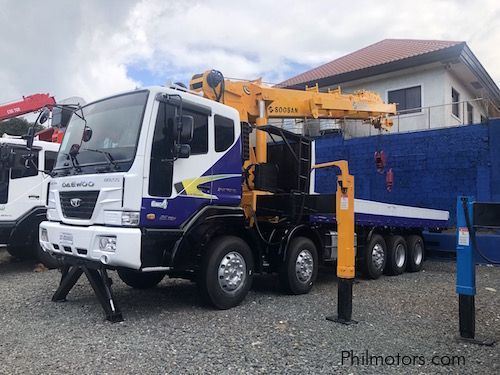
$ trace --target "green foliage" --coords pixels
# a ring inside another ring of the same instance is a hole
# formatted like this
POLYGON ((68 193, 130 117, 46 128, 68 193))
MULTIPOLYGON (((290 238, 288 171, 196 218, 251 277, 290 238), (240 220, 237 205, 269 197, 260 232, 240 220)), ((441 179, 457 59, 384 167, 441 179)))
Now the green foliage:
MULTIPOLYGON (((23 135, 27 134, 28 128, 33 125, 24 118, 13 118, 0 122, 0 137, 5 133, 11 135, 23 135)), ((38 124, 35 128, 35 133, 39 131, 44 129, 44 127, 38 124)))

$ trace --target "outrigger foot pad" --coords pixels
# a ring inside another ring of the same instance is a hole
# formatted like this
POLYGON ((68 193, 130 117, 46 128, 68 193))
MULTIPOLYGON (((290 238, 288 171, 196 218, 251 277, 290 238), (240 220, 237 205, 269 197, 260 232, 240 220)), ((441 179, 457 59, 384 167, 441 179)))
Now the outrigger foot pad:
POLYGON ((473 338, 461 337, 457 337, 456 340, 460 342, 464 342, 482 346, 494 346, 496 342, 496 341, 492 339, 482 338, 473 338))
POLYGON ((346 325, 356 324, 358 322, 351 319, 352 315, 352 290, 354 279, 338 278, 338 306, 337 304, 338 316, 327 316, 326 319, 331 321, 346 325))
POLYGON ((68 294, 84 272, 90 283, 99 302, 105 313, 107 320, 114 323, 123 321, 122 314, 116 303, 111 289, 112 279, 109 277, 105 268, 92 269, 81 265, 77 266, 63 266, 61 280, 58 288, 52 297, 52 301, 57 302, 65 302, 68 294))
POLYGON ((357 324, 358 322, 358 321, 350 319, 350 320, 343 319, 338 317, 339 316, 328 316, 327 315, 326 320, 335 322, 340 324, 347 325, 357 324))

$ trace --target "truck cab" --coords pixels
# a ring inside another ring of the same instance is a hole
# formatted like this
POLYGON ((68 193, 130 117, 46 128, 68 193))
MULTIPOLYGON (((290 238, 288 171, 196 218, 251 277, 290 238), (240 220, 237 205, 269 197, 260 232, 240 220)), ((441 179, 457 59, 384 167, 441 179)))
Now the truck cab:
POLYGON ((145 271, 171 268, 175 244, 191 220, 209 207, 215 212, 219 204, 225 211, 233 209, 240 212, 242 166, 239 117, 237 111, 229 107, 187 92, 163 87, 153 87, 103 99, 83 107, 82 118, 73 115, 68 125, 53 172, 48 194, 47 219, 40 227, 41 242, 43 249, 67 258, 114 267, 145 271), (180 154, 178 123, 179 116, 188 116, 194 119, 188 154, 180 154))
POLYGON ((7 246, 8 253, 21 259, 39 255, 47 262, 51 260, 45 253, 39 250, 38 235, 38 224, 45 219, 47 188, 50 175, 43 170, 51 170, 56 160, 59 144, 41 141, 35 141, 32 150, 27 150, 25 140, 18 138, 12 138, 2 137, 0 143, 0 244, 7 246))

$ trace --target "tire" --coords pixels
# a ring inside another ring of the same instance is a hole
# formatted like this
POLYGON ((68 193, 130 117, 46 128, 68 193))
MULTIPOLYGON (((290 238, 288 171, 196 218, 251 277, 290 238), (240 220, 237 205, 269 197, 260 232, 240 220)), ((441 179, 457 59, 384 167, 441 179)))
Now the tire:
POLYGON ((143 272, 127 269, 119 269, 117 272, 119 277, 124 283, 133 288, 138 289, 149 289, 154 287, 161 282, 164 277, 166 273, 164 272, 143 272))
POLYGON ((313 286, 317 276, 318 270, 318 257, 316 247, 312 241, 305 237, 298 237, 292 240, 287 251, 286 258, 280 268, 279 272, 280 282, 283 288, 286 293, 296 295, 309 293, 313 286))
POLYGON ((224 310, 237 306, 243 301, 252 285, 253 278, 254 264, 253 255, 247 243, 240 238, 235 236, 222 236, 213 239, 206 252, 203 258, 200 272, 197 279, 197 284, 201 295, 204 300, 218 309, 224 310))
POLYGON ((49 253, 43 250, 37 240, 33 245, 35 248, 36 257, 39 262, 49 269, 54 269, 62 267, 63 263, 49 253))
POLYGON ((25 246, 7 246, 7 252, 13 257, 22 260, 26 260, 32 258, 33 254, 31 249, 29 247, 25 246))
POLYGON ((405 240, 402 236, 398 235, 391 235, 386 238, 387 248, 387 260, 386 262, 385 273, 389 275, 400 275, 405 271, 407 263, 407 253, 408 255, 407 245, 405 240))
POLYGON ((406 238, 408 252, 407 253, 407 266, 406 268, 408 272, 418 272, 422 270, 424 261, 424 255, 425 251, 424 242, 422 237, 418 235, 411 235, 406 238))
POLYGON ((378 234, 374 234, 363 250, 363 255, 361 261, 361 266, 362 272, 366 278, 373 279, 378 279, 382 274, 384 270, 387 258, 387 247, 384 238, 378 234))

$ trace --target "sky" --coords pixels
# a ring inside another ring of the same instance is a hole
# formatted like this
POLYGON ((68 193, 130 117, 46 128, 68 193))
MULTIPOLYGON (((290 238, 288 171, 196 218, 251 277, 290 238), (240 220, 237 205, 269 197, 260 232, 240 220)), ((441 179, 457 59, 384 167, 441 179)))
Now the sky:
POLYGON ((439 39, 465 41, 495 81, 500 86, 500 2, 496 0, 440 0, 400 1, 274 0, 231 1, 217 0, 85 0, 75 1, 53 0, 0 0, 0 103, 38 92, 52 94, 59 100, 74 96, 83 97, 87 102, 122 91, 144 86, 169 82, 188 82, 192 75, 212 68, 222 71, 226 77, 253 79, 261 77, 268 82, 277 83, 385 38, 439 39))

